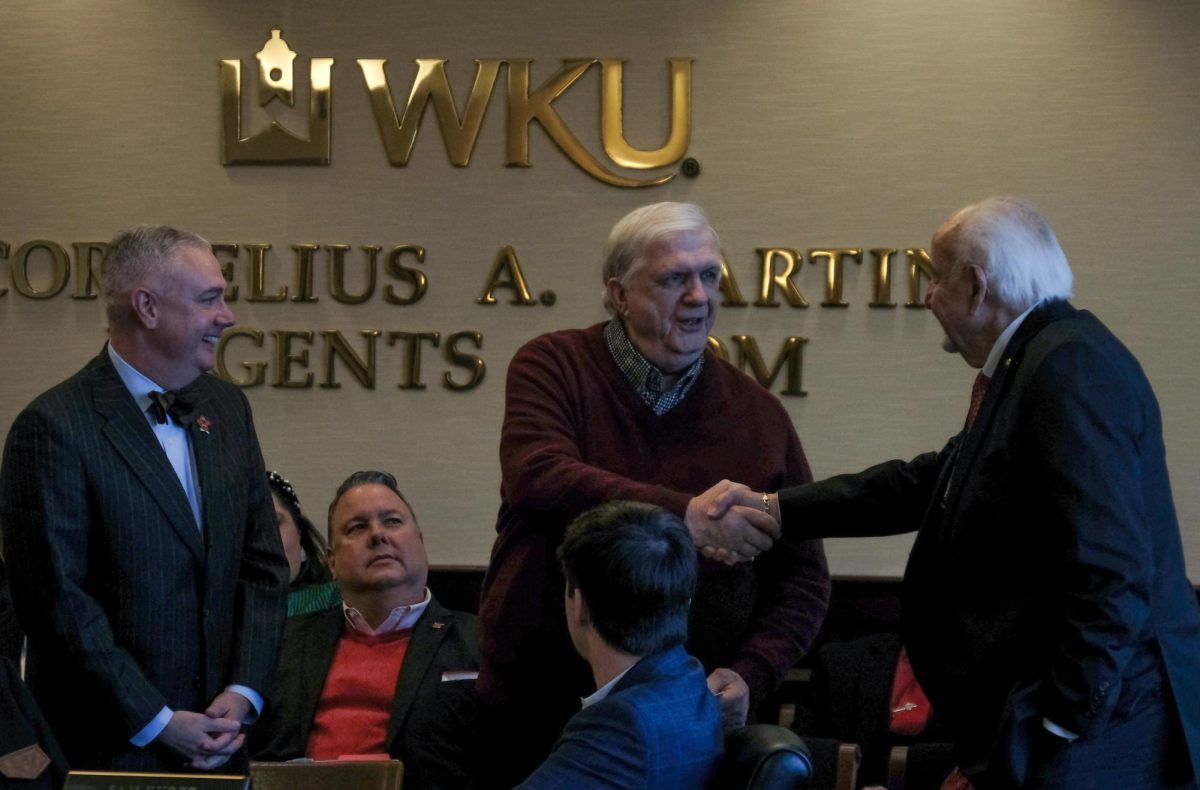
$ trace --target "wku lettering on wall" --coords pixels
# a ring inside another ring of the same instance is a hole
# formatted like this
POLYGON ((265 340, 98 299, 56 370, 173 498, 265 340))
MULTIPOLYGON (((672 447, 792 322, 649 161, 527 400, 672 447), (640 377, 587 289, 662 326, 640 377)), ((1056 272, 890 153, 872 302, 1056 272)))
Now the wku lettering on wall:
MULTIPOLYGON (((625 139, 623 113, 623 60, 595 58, 564 59, 561 68, 534 89, 530 81, 532 58, 475 59, 475 76, 461 111, 447 75, 445 59, 417 58, 417 71, 405 102, 399 106, 386 70, 387 59, 357 59, 388 162, 402 168, 410 159, 420 126, 430 103, 449 161, 457 167, 468 167, 486 111, 494 101, 502 66, 505 74, 503 101, 506 106, 505 164, 510 167, 530 167, 529 129, 536 121, 551 140, 575 165, 602 183, 622 187, 645 187, 664 183, 675 177, 675 170, 663 172, 683 159, 690 143, 692 58, 668 58, 671 93, 670 131, 663 145, 655 149, 636 149, 625 139), (598 72, 600 83, 600 137, 606 161, 601 160, 583 145, 553 104, 591 72, 598 72), (640 179, 617 171, 614 166, 630 171, 659 171, 640 179)), ((229 58, 218 62, 222 105, 222 164, 227 165, 328 165, 332 163, 333 58, 310 58, 308 127, 301 136, 274 120, 257 132, 246 131, 242 111, 242 60, 229 58)), ((262 108, 276 101, 293 107, 295 97, 294 63, 297 57, 276 27, 258 54, 257 100, 262 108)))

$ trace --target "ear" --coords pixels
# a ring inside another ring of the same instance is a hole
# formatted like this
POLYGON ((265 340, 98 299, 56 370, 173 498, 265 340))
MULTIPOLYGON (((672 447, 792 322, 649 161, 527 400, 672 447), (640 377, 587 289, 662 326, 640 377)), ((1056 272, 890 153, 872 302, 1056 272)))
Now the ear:
POLYGON ((627 296, 625 287, 615 278, 610 278, 606 284, 606 289, 609 301, 618 317, 627 315, 627 296))
POLYGON ((565 604, 567 615, 571 622, 575 623, 580 626, 586 626, 590 625, 590 613, 581 591, 577 588, 567 594, 565 600, 565 604))
POLYGON ((975 314, 981 309, 988 294, 988 285, 986 273, 978 265, 968 264, 966 273, 970 280, 970 314, 975 314))
POLYGON ((133 312, 139 322, 147 329, 156 328, 159 317, 159 302, 158 297, 155 293, 144 287, 138 287, 129 295, 133 312))

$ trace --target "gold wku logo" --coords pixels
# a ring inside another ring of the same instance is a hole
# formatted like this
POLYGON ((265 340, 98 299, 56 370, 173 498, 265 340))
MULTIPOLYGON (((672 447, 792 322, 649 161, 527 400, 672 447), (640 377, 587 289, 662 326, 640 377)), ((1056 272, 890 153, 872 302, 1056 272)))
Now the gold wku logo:
MULTIPOLYGON (((584 147, 552 105, 596 64, 600 69, 601 139, 606 156, 618 166, 636 171, 669 167, 684 158, 691 139, 691 58, 669 58, 671 93, 671 129, 665 144, 654 150, 633 148, 625 138, 623 119, 623 59, 564 59, 562 67, 536 89, 530 90, 530 59, 506 59, 476 59, 476 75, 461 116, 445 71, 446 59, 416 59, 417 73, 402 113, 398 112, 385 70, 387 59, 358 59, 388 160, 394 167, 408 164, 424 112, 431 102, 450 163, 461 168, 468 165, 502 65, 507 65, 506 166, 529 167, 529 126, 536 121, 560 150, 581 169, 601 182, 626 188, 662 184, 674 177, 674 172, 643 179, 630 178, 611 170, 584 147)), ((220 60, 220 82, 222 99, 223 165, 264 164, 326 165, 331 163, 332 58, 311 58, 309 70, 308 138, 297 136, 276 121, 255 135, 243 136, 241 60, 220 60)), ((294 105, 293 61, 297 58, 276 27, 257 56, 259 63, 258 100, 263 107, 276 100, 294 105)))

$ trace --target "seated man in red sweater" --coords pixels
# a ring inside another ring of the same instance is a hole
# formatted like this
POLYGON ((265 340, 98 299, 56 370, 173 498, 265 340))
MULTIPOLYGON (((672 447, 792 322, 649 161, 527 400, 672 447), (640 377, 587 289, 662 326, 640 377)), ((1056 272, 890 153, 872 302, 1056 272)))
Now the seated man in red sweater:
POLYGON ((476 699, 473 685, 479 663, 477 620, 474 616, 442 608, 427 589, 428 561, 419 524, 392 475, 380 471, 356 472, 340 486, 329 510, 330 567, 343 599, 341 607, 292 617, 287 624, 269 710, 251 734, 252 753, 258 760, 325 759, 366 755, 399 758, 404 764, 404 788, 462 788, 467 783, 467 765, 474 748, 476 699))
POLYGON ((812 642, 824 618, 830 587, 820 541, 774 543, 758 508, 731 510, 712 520, 701 494, 722 478, 804 482, 812 476, 789 416, 775 396, 707 348, 719 304, 722 260, 718 239, 701 208, 692 204, 660 203, 635 210, 619 221, 610 234, 601 275, 610 320, 587 328, 559 331, 533 339, 517 352, 509 366, 500 448, 502 478, 496 540, 481 599, 483 663, 478 686, 486 708, 489 782, 497 787, 521 779, 545 758, 562 728, 591 689, 592 673, 572 648, 563 617, 563 577, 554 556, 567 524, 586 510, 615 499, 655 504, 682 518, 697 546, 716 545, 754 562, 727 565, 702 560, 685 647, 702 662, 728 728, 746 723, 748 708, 771 693, 812 642))

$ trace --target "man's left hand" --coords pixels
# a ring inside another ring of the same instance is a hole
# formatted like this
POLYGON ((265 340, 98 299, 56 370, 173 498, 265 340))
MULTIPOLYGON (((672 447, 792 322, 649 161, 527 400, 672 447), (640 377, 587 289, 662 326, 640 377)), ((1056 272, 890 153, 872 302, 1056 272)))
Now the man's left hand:
POLYGON ((748 686, 738 673, 728 668, 717 668, 707 678, 708 689, 716 696, 719 703, 723 728, 727 731, 745 726, 749 709, 750 695, 748 686))
POLYGON ((218 694, 204 712, 211 718, 226 718, 245 723, 252 708, 250 701, 245 697, 233 691, 226 690, 218 694))

